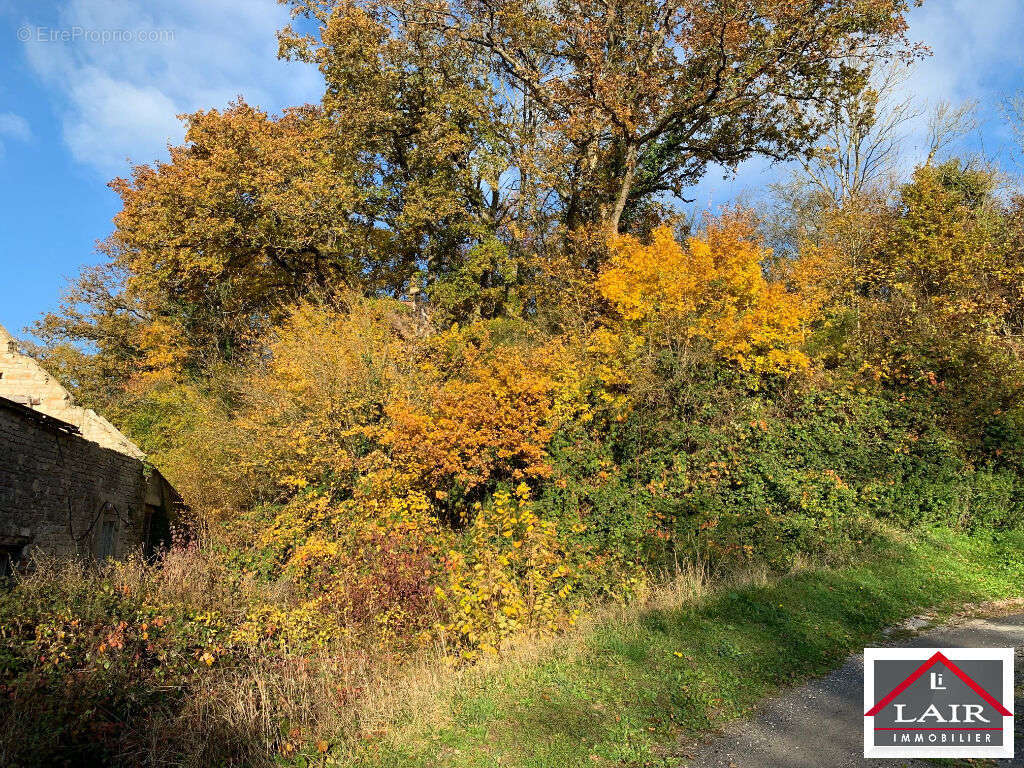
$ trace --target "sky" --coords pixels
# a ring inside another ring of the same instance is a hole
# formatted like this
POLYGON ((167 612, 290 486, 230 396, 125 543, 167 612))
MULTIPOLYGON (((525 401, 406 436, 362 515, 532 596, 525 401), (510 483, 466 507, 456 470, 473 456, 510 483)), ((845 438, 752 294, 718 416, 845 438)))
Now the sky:
MULTIPOLYGON (((165 158, 167 143, 180 143, 184 133, 176 114, 223 105, 239 96, 270 111, 319 99, 323 85, 314 67, 277 60, 276 30, 288 22, 287 9, 273 0, 0 0, 0 323, 16 335, 57 304, 62 288, 84 266, 101 262, 94 245, 110 234, 118 200, 106 185, 111 178, 126 174, 131 165, 165 158)), ((1009 129, 999 114, 1004 97, 1024 87, 1024 0, 928 0, 911 14, 911 37, 928 45, 933 55, 918 64, 904 88, 924 103, 978 101, 981 118, 979 130, 965 141, 964 151, 979 152, 1008 166, 1018 163, 1009 129)), ((756 159, 741 166, 735 175, 713 170, 693 193, 695 211, 713 210, 741 196, 753 197, 788 170, 756 159)), ((909 139, 912 146, 922 145, 922 123, 909 139)))

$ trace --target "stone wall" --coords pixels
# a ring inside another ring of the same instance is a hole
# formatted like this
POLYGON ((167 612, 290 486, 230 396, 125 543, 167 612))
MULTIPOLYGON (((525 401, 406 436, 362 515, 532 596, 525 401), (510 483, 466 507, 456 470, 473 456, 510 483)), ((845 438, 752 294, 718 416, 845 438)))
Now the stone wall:
POLYGON ((84 438, 139 459, 144 458, 144 453, 108 421, 94 411, 77 405, 69 392, 30 356, 21 354, 18 342, 0 325, 0 396, 29 407, 77 427, 84 438))
POLYGON ((161 476, 138 459, 84 438, 76 426, 60 421, 27 406, 0 398, 0 559, 8 561, 37 549, 53 554, 120 558, 132 551, 151 548, 167 535, 168 512, 179 499, 161 476))

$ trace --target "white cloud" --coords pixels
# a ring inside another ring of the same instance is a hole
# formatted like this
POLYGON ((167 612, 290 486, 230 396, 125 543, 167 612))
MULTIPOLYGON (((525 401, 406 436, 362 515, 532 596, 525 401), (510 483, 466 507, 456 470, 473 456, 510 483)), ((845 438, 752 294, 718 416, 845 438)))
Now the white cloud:
POLYGON ((28 122, 22 117, 14 113, 8 112, 0 113, 0 135, 25 141, 31 139, 31 131, 28 122))
POLYGON ((63 136, 76 160, 103 169, 113 169, 127 160, 146 161, 170 139, 180 134, 180 123, 174 116, 180 111, 170 97, 154 86, 141 86, 111 77, 107 72, 94 68, 79 71, 76 81, 68 84, 67 96, 72 107, 64 122, 63 136))
MULTIPOLYGON (((931 0, 911 13, 911 36, 929 47, 932 54, 917 64, 906 86, 907 92, 931 107, 944 100, 956 105, 966 102, 977 102, 981 124, 978 135, 967 139, 973 147, 997 158, 1008 151, 1010 136, 1001 114, 1001 102, 1020 86, 1024 65, 1024 51, 1020 44, 1020 31, 1024 24, 1024 5, 1018 0, 931 0)), ((924 144, 923 127, 918 125, 917 141, 920 146, 924 144)))
POLYGON ((126 158, 144 163, 163 156, 167 142, 180 142, 184 130, 175 115, 204 108, 221 107, 238 96, 272 111, 318 98, 323 90, 319 74, 311 67, 277 61, 275 31, 287 22, 287 10, 270 0, 64 0, 52 27, 30 18, 21 21, 33 30, 24 47, 30 66, 53 94, 62 123, 64 140, 75 159, 107 176, 126 172, 126 158))
MULTIPOLYGON (((175 114, 226 104, 237 95, 270 110, 319 98, 321 81, 314 68, 277 61, 274 31, 287 23, 287 10, 273 0, 62 0, 54 26, 45 32, 79 32, 67 43, 34 36, 23 48, 33 69, 55 95, 66 143, 75 158, 107 175, 126 171, 125 157, 144 163, 162 155, 167 141, 179 142, 183 132, 175 114), (155 33, 156 40, 102 40, 103 33, 155 33)), ((907 85, 908 92, 924 102, 980 100, 991 122, 985 127, 990 143, 1006 137, 995 117, 997 102, 1011 86, 1002 81, 1008 74, 1020 76, 1024 54, 1018 37, 1024 24, 1024 4, 1019 0, 931 0, 911 12, 911 37, 930 46, 933 55, 920 62, 907 85)), ((742 166, 738 178, 723 182, 718 174, 712 174, 698 192, 700 206, 724 203, 742 190, 772 179, 781 172, 759 162, 742 166)), ((909 143, 919 149, 924 144, 922 120, 909 143)), ((34 28, 44 21, 28 17, 19 21, 34 28)))
POLYGON ((4 156, 6 150, 4 139, 11 139, 23 141, 27 141, 31 139, 32 133, 28 122, 21 116, 11 112, 0 112, 0 157, 4 156))
MULTIPOLYGON (((978 135, 969 136, 957 149, 976 150, 1003 162, 1013 161, 1013 138, 1001 115, 1000 106, 1004 98, 1024 86, 1024 50, 1020 43, 1021 30, 1024 26, 1024 2, 1017 0, 929 0, 910 14, 910 39, 927 45, 932 54, 916 63, 903 88, 904 94, 914 99, 923 111, 920 117, 905 128, 906 169, 922 161, 926 153, 928 113, 940 102, 947 101, 954 105, 974 101, 978 103, 980 123, 978 135)), ((761 195, 767 185, 783 177, 791 166, 773 165, 760 157, 741 164, 735 175, 725 179, 715 169, 687 196, 697 198, 689 208, 699 213, 705 210, 716 210, 736 200, 761 195)))

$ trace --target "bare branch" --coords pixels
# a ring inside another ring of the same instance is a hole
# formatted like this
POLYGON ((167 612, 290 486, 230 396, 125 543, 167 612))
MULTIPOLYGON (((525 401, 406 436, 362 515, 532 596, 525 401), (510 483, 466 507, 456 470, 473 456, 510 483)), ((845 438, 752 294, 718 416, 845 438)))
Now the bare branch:
POLYGON ((971 101, 955 106, 947 101, 941 101, 935 108, 929 120, 928 130, 929 142, 929 151, 925 165, 932 165, 938 154, 946 150, 950 146, 965 135, 977 129, 977 101, 971 101))

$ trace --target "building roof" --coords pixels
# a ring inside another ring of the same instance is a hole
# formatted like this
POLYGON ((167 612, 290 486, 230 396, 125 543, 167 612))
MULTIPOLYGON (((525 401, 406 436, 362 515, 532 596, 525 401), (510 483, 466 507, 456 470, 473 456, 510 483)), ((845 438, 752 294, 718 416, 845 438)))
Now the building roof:
POLYGON ((52 430, 80 436, 81 432, 77 426, 45 414, 32 408, 4 397, 0 396, 0 408, 10 411, 52 430))
POLYGON ((75 427, 83 438, 104 447, 137 459, 145 459, 145 453, 122 433, 95 411, 77 405, 72 394, 36 360, 30 356, 22 354, 18 342, 7 330, 0 326, 0 397, 75 427))
POLYGON ((8 345, 12 341, 16 343, 16 339, 0 324, 0 351, 7 351, 8 345))
POLYGON ((1011 712, 1006 709, 1001 703, 979 685, 940 651, 935 653, 894 689, 867 711, 866 716, 873 716, 877 714, 921 677, 936 664, 942 664, 962 681, 980 697, 1004 716, 1012 716, 1011 712))

